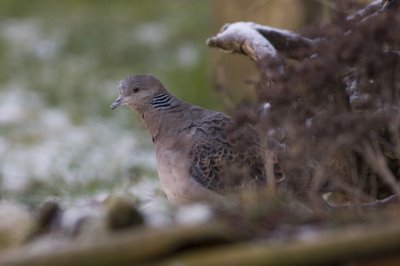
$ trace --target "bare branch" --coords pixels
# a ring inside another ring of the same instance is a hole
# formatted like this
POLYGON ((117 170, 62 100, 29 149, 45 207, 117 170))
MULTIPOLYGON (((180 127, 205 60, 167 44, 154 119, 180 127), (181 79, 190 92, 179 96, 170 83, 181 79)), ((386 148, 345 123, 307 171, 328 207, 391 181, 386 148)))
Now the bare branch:
POLYGON ((308 53, 304 54, 305 50, 311 51, 311 47, 323 39, 310 39, 293 32, 249 22, 238 22, 230 24, 225 24, 217 35, 212 37, 207 40, 207 46, 219 48, 225 52, 232 53, 240 53, 248 56, 255 61, 267 55, 274 57, 276 57, 278 52, 284 54, 286 57, 294 59, 301 59, 311 55, 308 53))
POLYGON ((362 9, 358 11, 354 14, 347 17, 347 20, 352 22, 356 22, 361 20, 373 14, 382 8, 383 1, 381 0, 375 0, 362 9))
POLYGON ((311 55, 312 47, 316 44, 324 40, 325 39, 313 39, 307 38, 296 33, 291 31, 276 28, 257 24, 253 23, 253 28, 259 32, 263 36, 281 53, 289 58, 298 60, 303 59, 311 55))
POLYGON ((274 46, 257 31, 253 27, 254 23, 248 22, 238 22, 231 24, 225 24, 217 35, 207 39, 207 45, 211 47, 220 48, 223 52, 232 53, 237 53, 244 54, 248 56, 255 61, 259 61, 266 57, 277 57, 277 52, 274 46))

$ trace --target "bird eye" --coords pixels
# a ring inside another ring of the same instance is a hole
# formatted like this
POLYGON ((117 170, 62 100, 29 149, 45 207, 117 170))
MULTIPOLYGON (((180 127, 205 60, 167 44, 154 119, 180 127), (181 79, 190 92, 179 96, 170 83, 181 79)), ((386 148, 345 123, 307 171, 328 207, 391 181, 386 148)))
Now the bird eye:
POLYGON ((138 93, 140 90, 140 88, 138 87, 134 87, 133 90, 134 93, 138 93))

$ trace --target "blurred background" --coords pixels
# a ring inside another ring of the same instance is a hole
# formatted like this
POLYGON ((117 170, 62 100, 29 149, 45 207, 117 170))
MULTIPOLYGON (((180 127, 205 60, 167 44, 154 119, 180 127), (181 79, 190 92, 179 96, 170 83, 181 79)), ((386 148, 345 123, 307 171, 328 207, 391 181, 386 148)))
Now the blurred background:
POLYGON ((0 199, 15 199, 31 206, 38 204, 48 197, 61 197, 66 200, 126 189, 139 182, 150 182, 152 188, 157 188, 157 179, 154 154, 151 141, 136 114, 125 108, 112 112, 109 107, 118 93, 116 86, 118 81, 133 73, 151 73, 158 77, 173 93, 186 101, 213 109, 224 110, 221 97, 228 97, 233 102, 251 100, 252 87, 244 81, 258 78, 252 64, 247 58, 239 56, 227 56, 206 47, 205 40, 216 33, 224 23, 245 20, 298 31, 315 20, 323 19, 329 7, 329 1, 307 0, 251 0, 229 1, 166 0, 136 1, 77 0, 63 1, 41 0, 26 1, 0 0, 0 199))

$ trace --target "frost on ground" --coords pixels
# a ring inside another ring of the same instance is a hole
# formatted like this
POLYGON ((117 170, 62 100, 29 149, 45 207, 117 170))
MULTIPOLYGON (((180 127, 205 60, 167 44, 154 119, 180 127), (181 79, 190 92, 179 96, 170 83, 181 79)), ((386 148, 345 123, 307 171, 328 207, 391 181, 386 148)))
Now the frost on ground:
POLYGON ((118 179, 130 177, 137 173, 136 169, 154 171, 155 167, 155 161, 153 153, 150 148, 146 148, 138 144, 141 142, 139 134, 126 129, 119 128, 110 120, 96 120, 80 125, 73 124, 65 113, 59 109, 47 108, 36 94, 19 88, 12 87, 8 90, 0 91, 0 129, 2 133, 0 137, 0 170, 2 194, 8 192, 22 192, 28 189, 33 181, 54 186, 57 182, 66 186, 62 189, 68 192, 68 186, 84 185, 92 182, 107 183, 118 182, 118 179))

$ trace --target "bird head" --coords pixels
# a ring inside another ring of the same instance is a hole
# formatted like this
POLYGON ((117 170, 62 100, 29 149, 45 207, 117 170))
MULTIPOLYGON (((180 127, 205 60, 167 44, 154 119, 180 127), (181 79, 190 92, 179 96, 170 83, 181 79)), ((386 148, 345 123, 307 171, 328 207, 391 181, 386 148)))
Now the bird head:
POLYGON ((154 96, 162 92, 166 92, 166 90, 162 83, 152 75, 142 74, 137 74, 120 81, 118 87, 120 93, 116 100, 112 103, 111 107, 112 111, 121 105, 126 105, 130 108, 142 114, 150 105, 152 100, 154 96))

